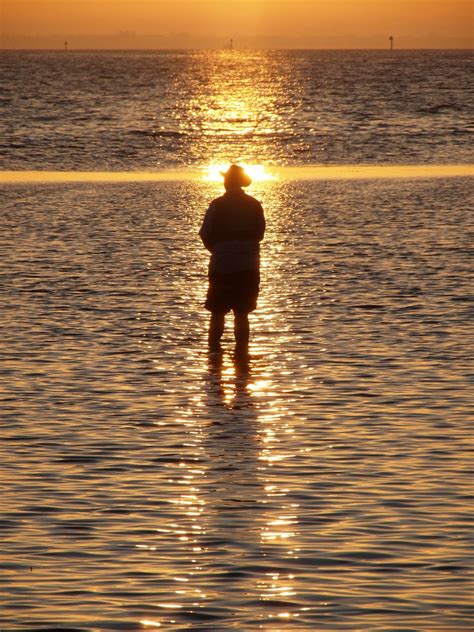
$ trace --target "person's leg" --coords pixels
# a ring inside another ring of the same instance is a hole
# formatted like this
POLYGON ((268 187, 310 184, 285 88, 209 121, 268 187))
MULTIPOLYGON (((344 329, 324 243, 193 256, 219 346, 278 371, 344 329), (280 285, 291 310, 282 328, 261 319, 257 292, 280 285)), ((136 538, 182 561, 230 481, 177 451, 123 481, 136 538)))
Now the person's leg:
POLYGON ((242 350, 247 349, 249 341, 249 326, 248 313, 244 312, 239 312, 234 310, 234 330, 236 343, 236 347, 242 350))
POLYGON ((220 340, 224 331, 225 317, 225 313, 217 312, 212 312, 211 314, 209 330, 209 337, 208 339, 210 349, 220 349, 220 340))

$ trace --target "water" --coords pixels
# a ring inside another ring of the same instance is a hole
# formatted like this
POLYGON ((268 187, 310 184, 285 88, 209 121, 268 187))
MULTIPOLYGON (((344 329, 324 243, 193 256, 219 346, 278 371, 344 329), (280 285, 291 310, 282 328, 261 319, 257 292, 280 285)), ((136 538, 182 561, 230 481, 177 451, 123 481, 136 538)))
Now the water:
POLYGON ((471 81, 472 55, 470 51, 331 51, 169 52, 3 52, 0 56, 0 85, 3 104, 0 149, 5 169, 145 170, 233 161, 283 165, 332 163, 442 164, 471 162, 474 127, 471 81))
POLYGON ((469 251, 473 242, 467 179, 402 182, 261 183, 253 189, 266 208, 269 228, 263 248, 263 285, 259 309, 252 318, 251 362, 235 362, 230 332, 226 334, 223 362, 206 354, 204 301, 206 256, 196 237, 205 204, 220 186, 201 183, 3 186, 6 207, 1 228, 2 296, 3 519, 2 624, 8 629, 56 624, 83 630, 139 630, 150 620, 169 630, 304 630, 469 630, 469 504, 472 497, 468 461, 470 351, 467 343, 472 313, 469 251))
POLYGON ((251 317, 250 358, 235 358, 229 325, 222 357, 206 353, 207 315, 204 310, 207 255, 196 235, 208 202, 221 192, 221 183, 189 178, 167 182, 100 182, 100 171, 195 168, 239 157, 251 162, 293 166, 324 162, 363 164, 467 163, 466 53, 275 52, 271 53, 68 53, 2 53, 7 106, 4 169, 97 170, 98 182, 0 183, 3 209, 0 219, 0 337, 1 479, 0 630, 170 630, 447 632, 471 630, 472 506, 471 413, 472 367, 472 178, 367 179, 295 180, 256 181, 250 192, 263 202, 269 227, 262 248, 262 287, 258 310, 251 317), (305 126, 321 115, 328 127, 312 133, 305 126), (399 84, 385 75, 388 65, 403 72, 399 84), (261 135, 241 131, 259 121, 261 135), (386 89, 402 93, 400 100, 387 99, 386 89), (226 81, 237 87, 231 105, 226 81), (342 75, 347 89, 334 92, 342 75))

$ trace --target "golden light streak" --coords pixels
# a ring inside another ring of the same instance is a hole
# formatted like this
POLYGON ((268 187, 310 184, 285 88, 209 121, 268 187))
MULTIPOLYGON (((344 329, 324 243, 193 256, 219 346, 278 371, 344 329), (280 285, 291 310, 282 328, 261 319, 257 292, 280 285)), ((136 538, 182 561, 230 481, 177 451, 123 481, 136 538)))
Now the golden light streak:
MULTIPOLYGON (((251 168, 256 168, 255 181, 280 179, 287 180, 341 180, 429 178, 474 177, 474 163, 463 165, 311 165, 295 167, 272 167, 271 173, 266 171, 264 166, 250 165, 251 168)), ((223 165, 197 169, 185 169, 142 172, 132 172, 40 171, 0 171, 0 184, 42 183, 95 182, 105 183, 195 181, 222 182, 222 176, 215 175, 223 165)))
MULTIPOLYGON (((254 164, 239 163, 244 169, 247 174, 251 177, 253 182, 259 182, 273 180, 277 177, 271 173, 269 173, 264 165, 254 164)), ((222 173, 226 172, 230 165, 228 162, 227 164, 211 165, 207 168, 207 172, 203 179, 210 182, 222 182, 223 178, 222 173)))

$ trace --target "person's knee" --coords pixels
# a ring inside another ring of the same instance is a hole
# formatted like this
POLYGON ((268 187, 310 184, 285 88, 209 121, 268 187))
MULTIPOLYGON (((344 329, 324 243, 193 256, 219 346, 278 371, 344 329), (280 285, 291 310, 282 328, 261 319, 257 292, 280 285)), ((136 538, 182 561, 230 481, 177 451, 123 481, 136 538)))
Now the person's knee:
POLYGON ((211 315, 211 322, 215 324, 217 324, 224 323, 225 317, 225 313, 221 312, 212 312, 211 315))
POLYGON ((238 312, 234 312, 234 329, 236 337, 240 340, 248 340, 249 332, 249 322, 247 313, 238 312))
POLYGON ((241 322, 243 323, 248 322, 248 313, 246 312, 242 312, 234 310, 234 317, 236 321, 241 322))

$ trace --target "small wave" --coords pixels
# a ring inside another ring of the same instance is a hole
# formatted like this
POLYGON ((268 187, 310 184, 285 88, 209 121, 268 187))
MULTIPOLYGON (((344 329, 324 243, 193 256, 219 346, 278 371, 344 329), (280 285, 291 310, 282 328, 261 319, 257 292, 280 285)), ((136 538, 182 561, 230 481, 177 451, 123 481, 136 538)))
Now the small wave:
POLYGON ((176 138, 184 136, 183 132, 179 132, 170 130, 162 130, 158 131, 152 130, 141 130, 137 129, 135 130, 130 130, 129 134, 137 136, 155 137, 172 138, 176 138))
POLYGON ((457 104, 453 103, 444 103, 438 104, 433 106, 420 108, 419 112, 426 114, 436 114, 441 113, 445 111, 460 111, 461 109, 457 104))

